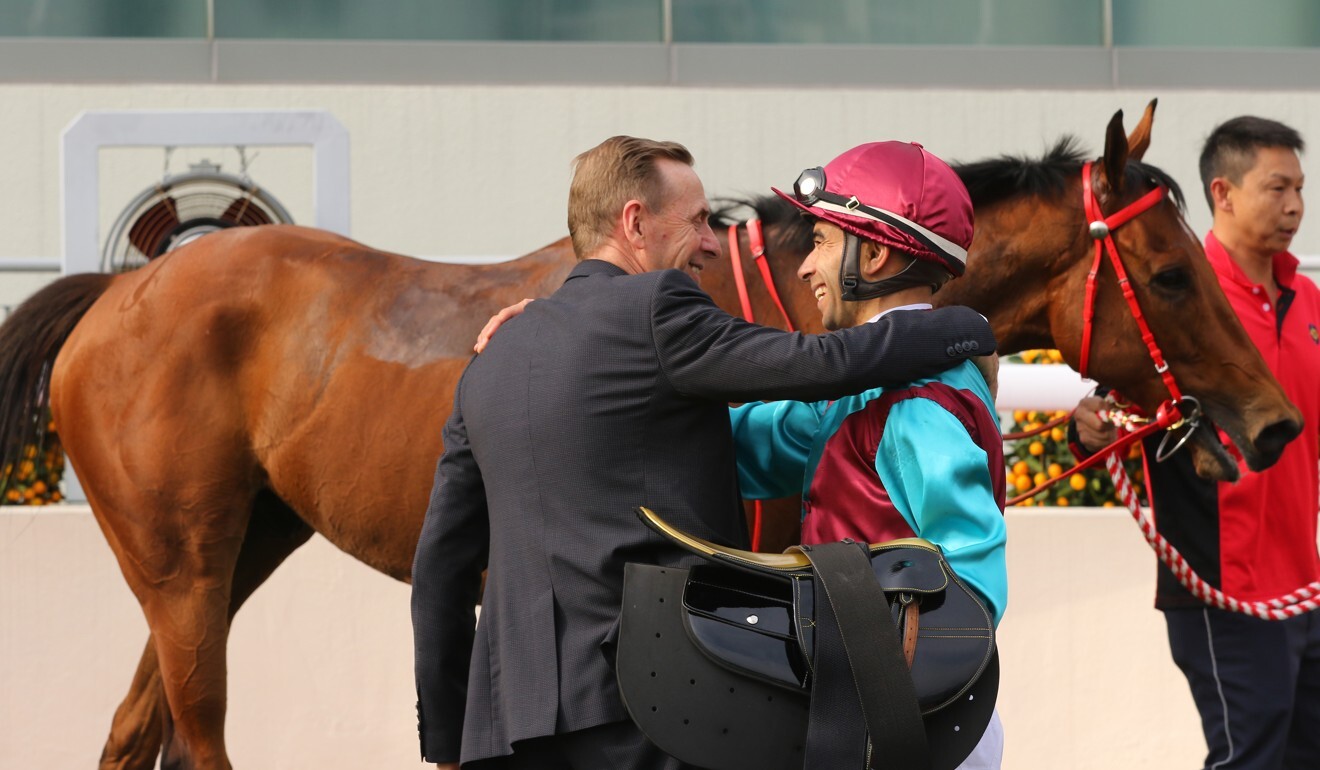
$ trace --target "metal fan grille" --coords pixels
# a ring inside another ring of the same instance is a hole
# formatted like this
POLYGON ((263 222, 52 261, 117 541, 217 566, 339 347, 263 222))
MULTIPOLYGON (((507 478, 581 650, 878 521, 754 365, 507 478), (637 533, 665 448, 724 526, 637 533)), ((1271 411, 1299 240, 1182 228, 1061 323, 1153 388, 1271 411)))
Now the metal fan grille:
POLYGON ((144 191, 121 213, 111 230, 102 253, 102 269, 108 272, 121 272, 134 269, 192 240, 214 231, 233 227, 294 222, 285 208, 271 195, 249 180, 208 170, 190 172, 171 177, 144 191))

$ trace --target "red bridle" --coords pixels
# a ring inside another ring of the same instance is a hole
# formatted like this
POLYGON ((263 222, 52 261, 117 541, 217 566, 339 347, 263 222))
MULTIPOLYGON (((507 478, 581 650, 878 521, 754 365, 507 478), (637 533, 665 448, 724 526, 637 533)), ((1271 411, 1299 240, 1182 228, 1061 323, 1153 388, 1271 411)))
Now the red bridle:
MULTIPOLYGON (((750 248, 769 295, 780 313, 787 331, 795 331, 793 324, 780 298, 767 259, 760 219, 751 219, 746 224, 750 248)), ((738 234, 738 225, 729 225, 728 234, 729 251, 733 274, 744 319, 750 322, 756 322, 743 273, 738 234)))
POLYGON ((1165 449, 1173 433, 1169 432, 1161 443, 1156 455, 1157 461, 1162 461, 1182 447, 1196 430, 1200 414, 1199 404, 1195 398, 1182 394, 1144 317, 1113 238, 1113 232, 1162 201, 1167 194, 1165 186, 1158 186, 1132 203, 1107 217, 1103 214, 1092 185, 1092 162, 1087 161, 1082 168, 1082 186, 1084 210, 1088 221, 1088 231, 1095 244, 1095 255, 1087 278, 1083 308, 1083 327, 1080 353, 1079 372, 1084 377, 1088 377, 1090 347, 1093 332, 1098 273, 1106 252, 1115 271, 1120 289, 1127 303, 1156 369, 1171 396, 1158 407, 1155 417, 1139 429, 1123 434, 1113 443, 1056 477, 1009 500, 1009 506, 1034 496, 1050 486, 1107 458, 1116 457, 1118 451, 1158 430, 1173 429, 1186 421, 1188 428, 1171 449, 1165 449), (1190 404, 1189 414, 1183 415, 1181 408, 1184 401, 1190 404))
MULTIPOLYGON (((787 331, 795 331, 793 324, 780 298, 766 257, 762 227, 759 219, 751 219, 746 224, 751 251, 769 295, 782 316, 787 331)), ((729 225, 728 234, 729 252, 733 274, 743 316, 749 322, 755 322, 755 318, 743 273, 738 234, 738 225, 729 225)), ((754 506, 754 517, 752 537, 752 549, 759 552, 763 519, 763 501, 757 500, 754 506)))
MULTIPOLYGON (((1183 419, 1180 407, 1185 400, 1192 404, 1190 419, 1195 419, 1199 412, 1199 405, 1194 398, 1182 394, 1144 317, 1113 238, 1114 231, 1156 205, 1167 196, 1167 187, 1158 186, 1127 206, 1105 217, 1092 187, 1092 162, 1087 161, 1082 168, 1083 201, 1090 236, 1095 242, 1095 256, 1087 279, 1083 310, 1083 325, 1079 369, 1082 377, 1088 377, 1089 357, 1093 327, 1097 277, 1103 258, 1106 253, 1118 279, 1118 284, 1158 373, 1171 397, 1159 407, 1155 422, 1161 427, 1169 427, 1183 419)), ((1180 448, 1193 431, 1189 430, 1172 450, 1165 454, 1161 445, 1160 460, 1180 448)))

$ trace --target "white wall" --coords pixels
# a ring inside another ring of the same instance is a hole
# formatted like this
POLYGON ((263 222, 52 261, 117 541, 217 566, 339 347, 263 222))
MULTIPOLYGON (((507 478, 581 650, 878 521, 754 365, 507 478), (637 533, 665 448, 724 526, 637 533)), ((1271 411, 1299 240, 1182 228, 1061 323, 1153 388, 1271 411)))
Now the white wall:
MULTIPOLYGON (((46 85, 0 84, 0 114, 5 116, 6 141, 0 144, 0 168, 6 169, 0 207, 7 214, 0 259, 60 255, 59 148, 61 131, 84 109, 328 109, 347 127, 352 145, 352 234, 371 245, 412 255, 520 255, 563 235, 569 164, 574 154, 617 132, 680 140, 693 150, 710 196, 766 192, 771 184, 788 186, 803 167, 821 164, 855 143, 885 138, 917 140, 948 160, 974 160, 1002 153, 1037 154, 1062 133, 1074 133, 1098 155, 1106 122, 1116 109, 1124 109, 1130 127, 1150 97, 1161 98, 1149 160, 1171 172, 1189 192, 1192 227, 1202 233, 1210 221, 1197 192, 1196 157, 1201 141, 1213 124, 1239 113, 1255 113, 1283 119, 1320 143, 1320 92, 1170 90, 1164 91, 851 90, 847 89, 578 86, 402 86, 46 85)), ((161 178, 164 152, 107 149, 101 162, 105 226, 133 195, 161 178)), ((307 153, 270 148, 254 159, 250 172, 305 221, 311 219, 307 153)), ((222 150, 179 150, 170 166, 175 171, 204 156, 225 161, 227 170, 237 170, 235 153, 222 150)), ((13 304, 31 291, 33 281, 0 272, 0 304, 13 304)), ((1294 246, 1299 253, 1320 255, 1320 228, 1304 227, 1294 246)))
MULTIPOLYGON (((1180 674, 1169 659, 1161 614, 1152 609, 1154 558, 1126 512, 1103 509, 1012 510, 1008 511, 1010 605, 1000 630, 1003 679, 1000 704, 1007 736, 1004 766, 1013 770, 1155 770, 1196 766, 1204 751, 1195 711, 1180 674)), ((270 770, 383 770, 418 767, 408 588, 358 564, 318 537, 291 557, 238 615, 230 641, 230 711, 226 736, 234 766, 270 770)), ((100 752, 115 707, 126 690, 146 637, 145 623, 87 509, 67 507, 45 511, 0 508, 0 767, 41 770, 91 766, 100 752)))

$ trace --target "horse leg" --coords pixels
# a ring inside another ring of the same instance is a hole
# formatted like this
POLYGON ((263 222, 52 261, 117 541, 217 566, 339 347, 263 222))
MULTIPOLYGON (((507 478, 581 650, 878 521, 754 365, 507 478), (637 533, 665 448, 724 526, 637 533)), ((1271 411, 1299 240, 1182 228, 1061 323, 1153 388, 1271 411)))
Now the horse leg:
MULTIPOLYGON (((234 573, 228 618, 231 624, 239 608, 288 556, 311 537, 314 530, 301 519, 280 499, 267 490, 257 495, 234 573)), ((187 770, 186 752, 177 737, 166 709, 160 770, 187 770)))
POLYGON ((149 636, 128 693, 116 711, 112 722, 111 731, 104 748, 98 766, 99 770, 153 770, 161 746, 164 727, 163 720, 168 719, 168 710, 163 708, 164 700, 160 682, 160 674, 153 639, 149 636))
MULTIPOLYGON (((166 707, 153 638, 149 638, 129 693, 118 709, 99 766, 100 770, 152 770, 160 753, 162 770, 182 765, 185 748, 176 741, 170 712, 166 707)), ((290 554, 309 539, 313 530, 279 499, 267 491, 257 497, 235 568, 229 614, 230 622, 244 602, 290 554)))

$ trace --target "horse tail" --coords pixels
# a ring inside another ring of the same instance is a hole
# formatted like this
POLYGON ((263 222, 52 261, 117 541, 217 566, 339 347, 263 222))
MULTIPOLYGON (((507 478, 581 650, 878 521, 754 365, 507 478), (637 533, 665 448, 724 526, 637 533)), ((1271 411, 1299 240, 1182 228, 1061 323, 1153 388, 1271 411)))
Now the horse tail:
POLYGON ((47 407, 51 372, 56 357, 68 337, 83 316, 108 287, 115 276, 98 273, 86 273, 65 277, 43 288, 20 305, 0 326, 0 487, 5 486, 10 475, 7 469, 17 466, 26 445, 43 443, 45 430, 44 412, 47 407))

